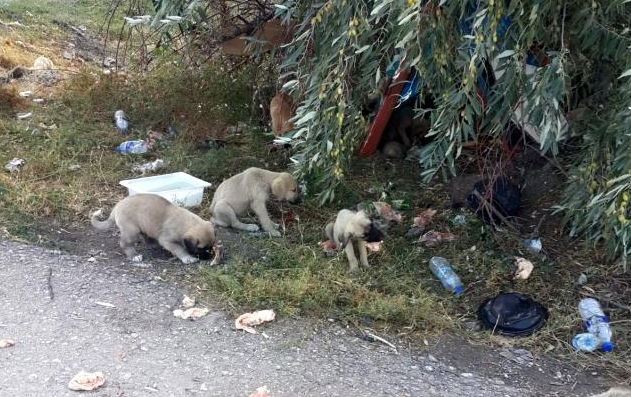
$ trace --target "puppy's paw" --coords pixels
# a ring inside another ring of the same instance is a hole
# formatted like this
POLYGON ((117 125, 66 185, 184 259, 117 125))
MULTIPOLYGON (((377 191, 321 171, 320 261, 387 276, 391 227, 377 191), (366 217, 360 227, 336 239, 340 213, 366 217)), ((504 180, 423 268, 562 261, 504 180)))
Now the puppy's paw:
POLYGON ((364 269, 370 269, 371 266, 367 263, 360 263, 360 266, 364 269))
POLYGON ((181 261, 185 264, 191 264, 195 263, 199 261, 199 259, 191 256, 186 256, 182 258, 181 257, 181 261))
POLYGON ((260 230, 259 226, 255 224, 246 224, 244 228, 245 231, 252 232, 256 232, 260 230))
POLYGON ((136 255, 131 258, 132 261, 137 263, 142 262, 143 258, 144 257, 140 254, 136 255))
POLYGON ((277 230, 270 230, 272 231, 268 231, 269 235, 272 237, 281 237, 281 233, 277 230))

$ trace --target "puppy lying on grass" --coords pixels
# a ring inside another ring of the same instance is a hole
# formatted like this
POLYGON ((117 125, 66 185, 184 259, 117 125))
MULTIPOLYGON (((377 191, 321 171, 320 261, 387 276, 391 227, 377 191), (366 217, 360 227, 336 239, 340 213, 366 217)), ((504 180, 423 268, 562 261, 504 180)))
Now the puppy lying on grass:
POLYGON ((367 270, 370 266, 367 259, 367 248, 374 250, 379 250, 379 244, 383 239, 383 233, 375 227, 372 220, 368 217, 364 211, 355 212, 347 209, 343 209, 338 212, 335 222, 329 223, 325 229, 325 234, 328 239, 334 243, 337 248, 345 251, 349 264, 351 273, 357 273, 359 269, 358 265, 367 270), (359 254, 359 263, 357 259, 356 250, 359 254))

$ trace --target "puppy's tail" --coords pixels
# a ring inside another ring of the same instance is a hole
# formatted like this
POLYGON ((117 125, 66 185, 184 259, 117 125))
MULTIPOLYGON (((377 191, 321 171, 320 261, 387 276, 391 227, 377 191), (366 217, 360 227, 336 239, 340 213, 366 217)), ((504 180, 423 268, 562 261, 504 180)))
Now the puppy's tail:
POLYGON ((336 241, 334 239, 334 232, 333 234, 334 228, 334 222, 330 222, 332 223, 327 224, 325 228, 325 237, 332 241, 336 241))
POLYGON ((102 214, 102 210, 100 209, 96 211, 91 215, 91 222, 92 226, 98 230, 106 230, 113 226, 115 221, 114 218, 113 213, 111 213, 108 219, 104 221, 99 221, 98 219, 102 214))

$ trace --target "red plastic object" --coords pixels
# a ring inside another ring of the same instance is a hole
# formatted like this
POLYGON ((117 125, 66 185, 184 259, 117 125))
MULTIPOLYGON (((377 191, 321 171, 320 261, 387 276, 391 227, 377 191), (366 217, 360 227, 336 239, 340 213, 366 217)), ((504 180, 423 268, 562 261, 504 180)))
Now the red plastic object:
POLYGON ((410 73, 409 69, 398 70, 392 82, 387 90, 383 100, 378 110, 375 118, 369 127, 369 133, 360 150, 360 154, 365 157, 372 155, 375 151, 381 139, 384 130, 388 122, 401 92, 410 73))

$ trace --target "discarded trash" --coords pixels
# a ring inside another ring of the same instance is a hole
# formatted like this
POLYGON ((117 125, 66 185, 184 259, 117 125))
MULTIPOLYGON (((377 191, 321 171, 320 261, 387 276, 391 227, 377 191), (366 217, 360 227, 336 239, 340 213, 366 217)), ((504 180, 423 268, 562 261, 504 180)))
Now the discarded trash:
POLYGON ((267 397, 267 393, 270 391, 267 388, 267 386, 262 386, 264 387, 257 388, 255 392, 250 395, 249 397, 267 397))
POLYGON ((419 242, 424 242, 428 247, 432 247, 437 246, 440 242, 447 241, 451 241, 455 240, 456 236, 451 233, 445 232, 438 232, 433 230, 424 234, 419 240, 419 242))
POLYGON ((241 329, 247 332, 252 334, 256 334, 257 332, 252 326, 261 324, 265 322, 269 322, 275 320, 275 312, 272 310, 263 310, 259 311, 256 311, 252 313, 245 313, 238 317, 235 321, 235 327, 237 330, 241 329))
POLYGON ((117 307, 113 304, 105 302, 95 301, 94 303, 97 305, 110 308, 114 308, 117 307))
POLYGON ((424 230, 426 229, 414 226, 410 228, 406 234, 405 237, 410 238, 420 238, 420 236, 426 231, 424 230))
POLYGON ((36 98, 32 100, 32 102, 37 103, 39 104, 44 102, 44 99, 40 98, 36 98))
POLYGON ((396 346, 390 342, 383 338, 379 336, 374 334, 367 330, 363 330, 361 336, 361 338, 370 342, 379 342, 384 344, 390 347, 396 352, 397 350, 396 346))
POLYGON ((105 381, 105 378, 102 372, 89 373, 82 370, 71 379, 68 386, 71 390, 82 391, 88 391, 93 390, 103 385, 105 381))
POLYGON ((531 352, 525 349, 505 349, 500 352, 501 356, 518 364, 522 366, 531 367, 533 364, 534 358, 531 352))
POLYGON ((489 204, 500 214, 505 217, 517 215, 521 200, 521 192, 518 187, 503 177, 498 179, 493 183, 491 196, 487 191, 489 181, 480 181, 474 184, 473 191, 467 195, 467 201, 470 207, 473 211, 477 211, 479 216, 487 223, 492 219, 498 222, 503 220, 493 211, 487 207, 480 208, 481 201, 476 192, 481 196, 491 200, 485 200, 488 206, 489 204))
POLYGON ((122 135, 126 135, 128 133, 128 129, 129 125, 127 117, 123 110, 117 110, 114 115, 114 119, 116 127, 117 127, 122 134, 122 135))
POLYGON ((75 164, 68 167, 68 169, 72 171, 75 171, 81 169, 82 166, 79 164, 75 164))
POLYGON ((12 173, 14 172, 18 172, 20 167, 27 162, 23 159, 17 158, 15 158, 11 160, 5 165, 5 169, 12 173))
POLYGON ((527 249, 532 253, 539 253, 542 249, 542 243, 540 239, 524 239, 522 242, 523 247, 527 249))
POLYGON ((166 130, 166 132, 170 137, 174 137, 179 134, 178 133, 174 126, 168 126, 166 130))
POLYGON ((537 331, 543 327, 548 317, 548 311, 539 303, 535 301, 530 297, 517 293, 502 293, 483 302, 478 309, 478 315, 484 328, 508 336, 527 336, 537 331))
POLYGON ((125 154, 129 153, 132 154, 139 154, 146 153, 149 149, 149 145, 145 141, 141 140, 133 140, 131 141, 125 141, 115 148, 117 152, 125 154))
POLYGON ((597 350, 600 344, 596 336, 591 333, 587 332, 585 333, 581 333, 574 336, 572 340, 572 344, 574 348, 578 351, 591 352, 597 350))
POLYGON ((433 219, 434 215, 438 212, 437 211, 430 208, 424 211, 418 216, 414 218, 412 227, 413 226, 420 228, 425 228, 430 224, 433 219))
POLYGON ((196 320, 208 314, 209 310, 208 308, 193 308, 195 307, 182 311, 181 309, 177 309, 172 312, 174 316, 185 320, 188 319, 192 320, 196 320))
POLYGON ((45 130, 54 130, 58 128, 59 127, 55 124, 54 123, 50 125, 45 125, 47 124, 40 123, 39 126, 40 127, 45 130))
POLYGON ((517 257, 515 263, 517 269, 515 275, 515 279, 520 279, 524 280, 528 278, 533 270, 534 266, 531 261, 521 257, 517 257))
POLYGON ((432 257, 429 262, 430 271, 440 280, 443 286, 457 296, 462 294, 464 291, 464 287, 458 275, 454 272, 449 263, 445 258, 439 257, 432 257))
POLYGON ((182 300, 182 307, 187 308, 185 309, 192 308, 195 304, 195 299, 193 298, 191 298, 186 295, 185 294, 182 300))
POLYGON ((115 66, 116 65, 116 61, 115 59, 110 57, 107 57, 103 60, 102 65, 107 68, 111 68, 115 66))
POLYGON ((14 346, 15 342, 13 340, 9 339, 0 339, 0 348, 5 348, 9 347, 14 346))
POLYGON ((219 243, 214 245, 213 250, 214 254, 215 254, 213 259, 210 264, 210 266, 215 266, 221 264, 224 258, 225 252, 225 248, 223 244, 219 243))
POLYGON ((611 341, 612 335, 608 319, 603 312, 599 302, 595 299, 591 298, 585 298, 580 301, 578 306, 579 312, 585 324, 586 330, 597 338, 601 350, 605 352, 610 352, 614 350, 614 345, 611 341))
POLYGON ((586 275, 583 273, 581 273, 577 279, 577 283, 578 285, 582 285, 586 284, 588 280, 586 275))
POLYGON ((27 98, 31 96, 33 93, 32 91, 29 90, 25 91, 19 92, 19 96, 23 98, 27 98))
POLYGON ((20 113, 16 115, 17 119, 22 120, 30 118, 33 115, 32 112, 29 112, 25 113, 20 113))
POLYGON ((52 61, 48 58, 43 56, 41 56, 35 59, 32 69, 38 70, 53 69, 54 65, 52 61))
POLYGON ((463 214, 458 214, 460 215, 456 215, 452 220, 452 223, 453 225, 458 227, 466 225, 467 221, 466 216, 463 214))
POLYGON ((164 160, 160 159, 155 160, 155 161, 133 166, 131 170, 135 172, 139 172, 143 175, 149 172, 153 172, 163 168, 164 164, 164 160))

